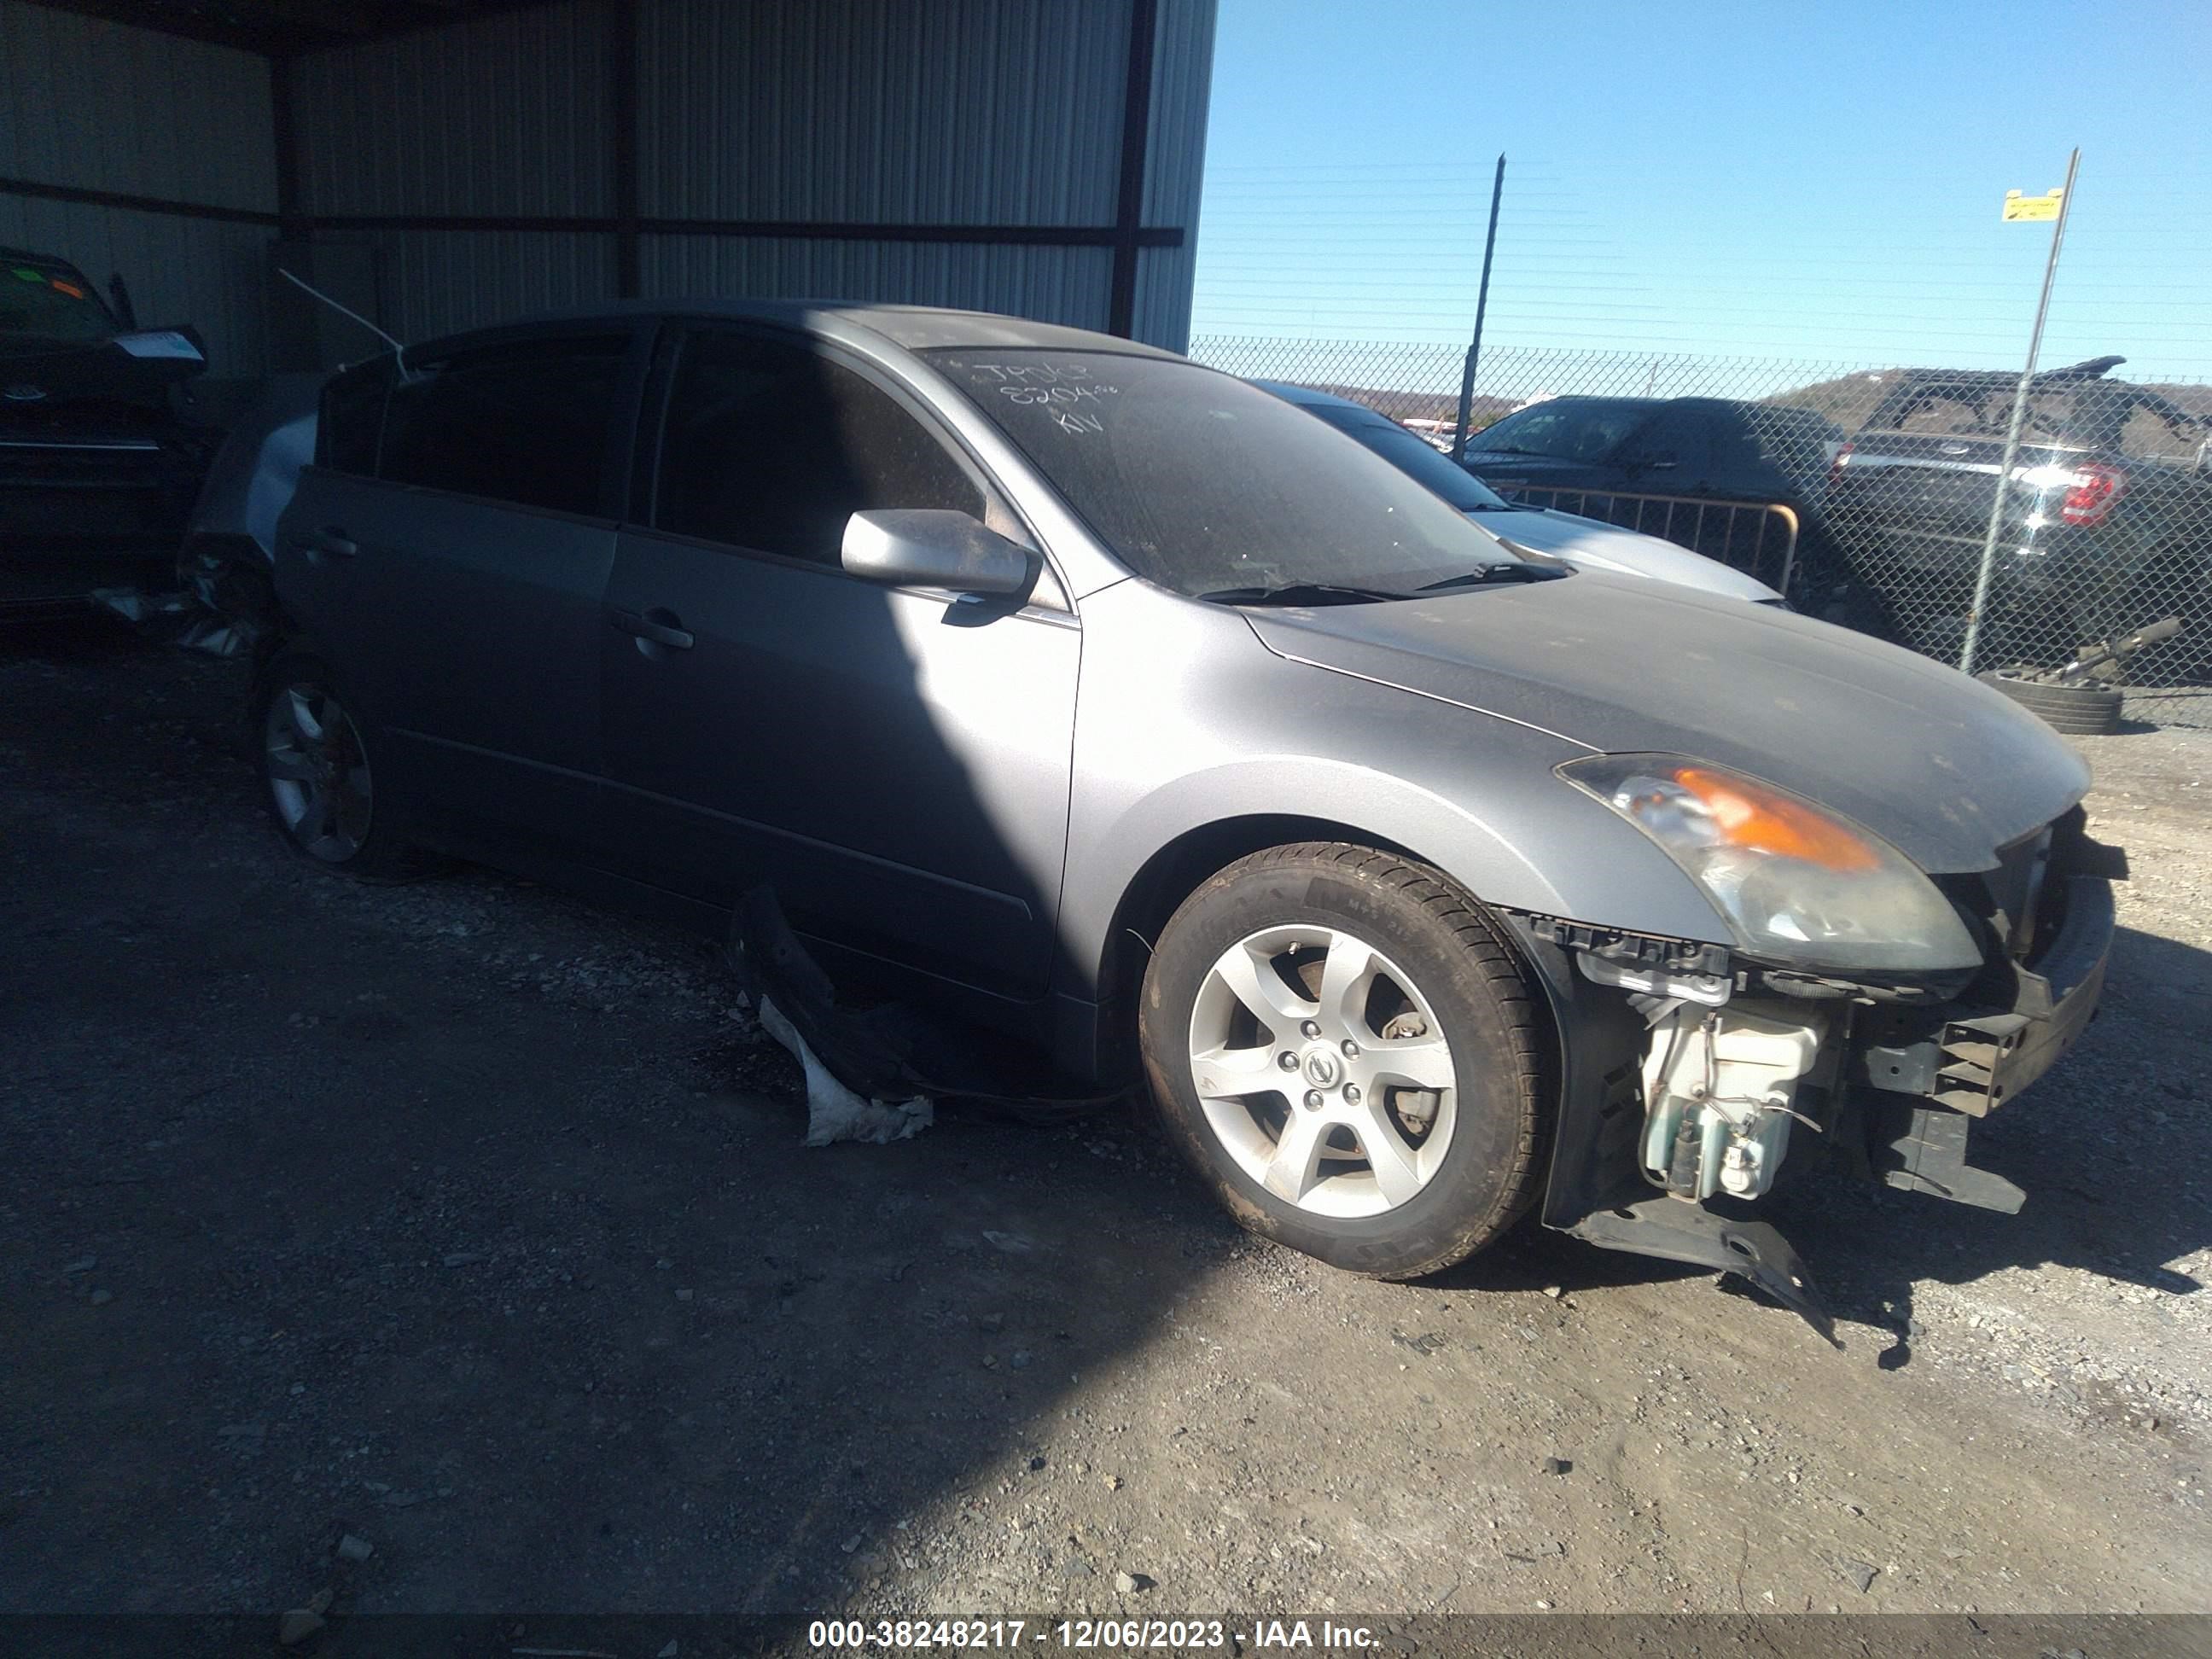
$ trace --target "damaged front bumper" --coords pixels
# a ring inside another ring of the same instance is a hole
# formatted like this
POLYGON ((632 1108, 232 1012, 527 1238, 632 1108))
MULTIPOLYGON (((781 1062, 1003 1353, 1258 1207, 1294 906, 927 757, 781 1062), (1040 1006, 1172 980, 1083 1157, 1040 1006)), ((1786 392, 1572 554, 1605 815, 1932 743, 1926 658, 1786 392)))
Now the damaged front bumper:
POLYGON ((2100 1005, 2116 921, 2112 883, 2102 876, 2075 875, 2063 884, 2063 918, 2056 934, 2030 963, 2002 963, 1995 987, 2001 999, 1990 1004, 1888 1008, 1862 1023, 1851 1058, 1853 1080, 1865 1088, 1876 1172, 1891 1186, 2014 1213, 2025 1198, 2020 1188, 1996 1176, 1966 1165, 1965 1152, 1971 1122, 2018 1097, 2066 1054, 2094 1018, 2100 1005))
POLYGON ((1709 945, 1647 939, 1529 915, 1509 915, 1544 983, 1561 1036, 1561 1116, 1542 1212, 1543 1224, 1602 1247, 1700 1265, 1744 1277, 1833 1340, 1832 1326, 1804 1264, 1777 1230, 1741 1206, 1832 1158, 1856 1174, 1905 1189, 2012 1213, 2024 1200, 2016 1185, 1966 1162, 1972 1123, 2019 1097, 2071 1048, 2096 1014, 2115 927, 2111 875, 2125 873, 2124 859, 2081 836, 2078 817, 2036 854, 2051 872, 2036 888, 2034 931, 1993 914, 1991 960, 1964 986, 1868 986, 1763 972, 1709 945), (2012 956, 2003 941, 2033 937, 2033 947, 2012 956))

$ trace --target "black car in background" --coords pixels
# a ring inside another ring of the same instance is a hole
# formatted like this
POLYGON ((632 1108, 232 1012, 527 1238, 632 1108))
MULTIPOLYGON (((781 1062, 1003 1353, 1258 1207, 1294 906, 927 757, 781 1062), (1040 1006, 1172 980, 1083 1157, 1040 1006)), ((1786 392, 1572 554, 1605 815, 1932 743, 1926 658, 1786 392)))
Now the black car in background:
POLYGON ((81 609, 92 590, 104 586, 166 581, 173 568, 180 533, 217 434, 185 417, 178 391, 207 368, 204 342, 190 327, 138 330, 119 281, 110 301, 67 259, 21 249, 0 248, 0 617, 81 609))
POLYGON ((1846 434, 1834 423, 1813 410, 1723 398, 1571 397, 1548 398, 1507 415, 1468 439, 1463 464, 1502 494, 1529 489, 1606 490, 1697 496, 1741 502, 1780 502, 1802 510, 1817 506, 1820 486, 1846 434))
MULTIPOLYGON (((2184 406, 2158 389, 2106 378, 2125 359, 2110 356, 2042 373, 2033 380, 1997 544, 1982 660, 2064 661, 2079 646, 2117 638, 2172 615, 2183 619, 2182 635, 2145 653, 2130 672, 2197 678, 2212 666, 2212 414, 2184 406)), ((1917 647, 1948 654, 1964 629, 1988 531, 2018 377, 2010 372, 1913 369, 1899 372, 1835 464, 1827 506, 1832 522, 1888 594, 1917 647)))
POLYGON ((1564 396, 1532 403, 1468 437, 1462 464, 1493 489, 1512 500, 1603 520, 1674 540, 1784 588, 1796 608, 1867 632, 1885 633, 1888 621, 1828 534, 1822 512, 1826 477, 1846 435, 1841 427, 1814 410, 1787 405, 1711 398, 1564 396), (1720 507, 1786 507, 1796 517, 1799 534, 1786 581, 1774 549, 1781 531, 1771 514, 1697 511, 1701 503, 1720 507), (1644 496, 1681 498, 1678 503, 1639 501, 1644 496))

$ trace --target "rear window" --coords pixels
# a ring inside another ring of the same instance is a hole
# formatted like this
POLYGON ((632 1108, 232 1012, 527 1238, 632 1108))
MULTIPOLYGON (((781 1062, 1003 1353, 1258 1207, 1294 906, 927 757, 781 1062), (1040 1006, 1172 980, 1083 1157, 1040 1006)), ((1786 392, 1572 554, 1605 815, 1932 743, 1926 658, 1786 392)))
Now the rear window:
POLYGON ((386 392, 377 476, 394 482, 550 510, 587 514, 603 511, 615 416, 629 338, 617 334, 512 342, 463 351, 427 364, 410 359, 386 392))
POLYGON ((1468 441, 1470 450, 1588 462, 1602 459, 1622 444, 1650 413, 1648 405, 1555 401, 1525 408, 1499 419, 1468 441))

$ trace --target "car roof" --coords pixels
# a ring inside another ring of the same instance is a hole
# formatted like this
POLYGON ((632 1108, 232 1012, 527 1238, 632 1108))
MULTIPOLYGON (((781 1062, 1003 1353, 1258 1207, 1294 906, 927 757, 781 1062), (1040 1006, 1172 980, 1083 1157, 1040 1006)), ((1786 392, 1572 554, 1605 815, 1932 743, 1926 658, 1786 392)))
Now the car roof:
POLYGON ((56 266, 82 276, 82 269, 64 257, 52 253, 9 246, 0 246, 0 260, 29 263, 33 262, 50 266, 56 266))
POLYGON ((909 350, 960 349, 1041 349, 1118 354, 1182 362, 1176 354, 1116 336, 1031 319, 959 309, 822 300, 765 301, 697 297, 614 301, 532 315, 507 323, 420 343, 421 346, 446 349, 481 335, 506 334, 544 325, 650 319, 701 319, 749 322, 797 330, 865 346, 872 343, 854 336, 870 336, 909 350))
POLYGON ((1511 415, 1557 405, 1602 405, 1607 408, 1642 411, 1671 410, 1717 412, 1731 416, 1747 416, 1755 412, 1761 423, 1790 419, 1826 428, 1834 424, 1819 411, 1792 404, 1771 404, 1753 400, 1695 396, 1668 398, 1595 394, 1563 394, 1524 405, 1511 415))
POLYGON ((1253 379, 1249 383, 1300 407, 1344 409, 1374 416, 1386 422, 1389 418, 1369 406, 1352 399, 1292 383, 1259 379, 1253 379))

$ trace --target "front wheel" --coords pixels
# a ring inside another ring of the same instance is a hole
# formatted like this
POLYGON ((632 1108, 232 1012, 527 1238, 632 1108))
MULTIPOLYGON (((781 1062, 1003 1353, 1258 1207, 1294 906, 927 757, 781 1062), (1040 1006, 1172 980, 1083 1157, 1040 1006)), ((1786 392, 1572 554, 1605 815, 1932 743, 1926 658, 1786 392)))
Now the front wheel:
POLYGON ((1432 869, 1375 850, 1333 842, 1277 848, 1245 858, 1209 879, 1181 906, 1164 931, 1143 983, 1139 1032, 1154 1095, 1172 1138, 1246 1227, 1340 1267, 1378 1278, 1409 1278, 1439 1270, 1490 1243, 1523 1211, 1539 1188, 1553 1118, 1538 1007, 1512 948, 1479 904, 1432 869))

